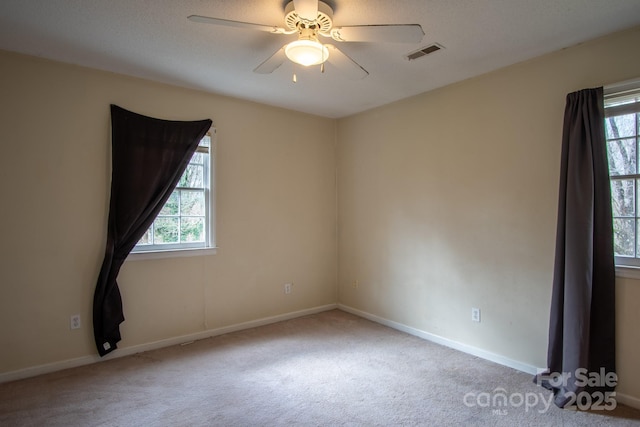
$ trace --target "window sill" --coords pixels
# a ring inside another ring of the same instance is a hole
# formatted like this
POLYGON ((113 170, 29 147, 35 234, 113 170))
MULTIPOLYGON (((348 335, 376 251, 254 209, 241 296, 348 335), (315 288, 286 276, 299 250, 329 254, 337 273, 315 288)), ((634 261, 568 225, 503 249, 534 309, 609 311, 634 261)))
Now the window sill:
POLYGON ((640 267, 626 266, 617 265, 615 268, 615 273, 616 277, 635 279, 640 280, 640 267))
POLYGON ((131 252, 127 258, 127 261, 136 261, 143 260, 160 259, 184 257, 190 257, 212 255, 217 254, 217 247, 212 247, 210 248, 177 249, 163 251, 141 252, 131 252))

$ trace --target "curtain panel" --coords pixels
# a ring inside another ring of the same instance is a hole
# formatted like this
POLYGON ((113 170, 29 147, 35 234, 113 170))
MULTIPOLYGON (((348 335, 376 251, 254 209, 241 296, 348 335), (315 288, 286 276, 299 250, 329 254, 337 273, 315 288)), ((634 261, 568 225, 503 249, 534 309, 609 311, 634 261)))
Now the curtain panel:
POLYGON ((583 394, 606 393, 614 390, 617 380, 615 373, 615 274, 610 186, 604 128, 604 112, 603 91, 601 87, 567 94, 563 132, 558 216, 548 350, 548 371, 536 377, 536 381, 555 393, 554 403, 561 408, 575 403, 583 394))
POLYGON ((117 348, 116 343, 121 340, 119 326, 124 320, 122 301, 116 278, 125 259, 152 223, 175 188, 199 143, 211 126, 212 120, 186 121, 171 121, 148 117, 131 112, 111 104, 112 148, 112 170, 110 203, 105 254, 94 293, 93 314, 94 335, 98 353, 103 356, 117 348))

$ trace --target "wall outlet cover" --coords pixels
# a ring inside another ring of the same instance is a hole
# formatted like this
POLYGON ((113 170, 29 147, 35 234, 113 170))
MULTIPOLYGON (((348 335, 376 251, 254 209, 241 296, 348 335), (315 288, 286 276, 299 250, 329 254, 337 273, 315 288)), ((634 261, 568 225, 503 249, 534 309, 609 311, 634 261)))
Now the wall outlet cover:
POLYGON ((480 316, 480 309, 478 308, 472 308, 472 315, 471 317, 473 322, 480 322, 481 317, 480 316))
POLYGON ((81 328, 81 318, 79 314, 75 314, 77 315, 72 315, 70 319, 70 329, 77 329, 81 328))

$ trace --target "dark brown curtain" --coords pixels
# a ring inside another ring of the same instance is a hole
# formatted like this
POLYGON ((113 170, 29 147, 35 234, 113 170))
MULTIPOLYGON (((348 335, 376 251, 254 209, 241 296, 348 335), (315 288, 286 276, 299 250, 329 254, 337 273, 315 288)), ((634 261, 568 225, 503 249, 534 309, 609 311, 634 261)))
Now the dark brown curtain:
POLYGON ((110 206, 105 255, 94 293, 93 318, 94 335, 98 353, 102 356, 116 349, 116 344, 121 339, 119 326, 124 320, 121 297, 116 279, 122 265, 130 252, 149 227, 173 191, 199 143, 211 126, 212 120, 189 121, 171 121, 145 117, 111 104, 112 140, 112 173, 110 206))
POLYGON ((542 385, 554 391, 556 406, 563 407, 572 403, 579 394, 612 391, 616 385, 592 384, 584 379, 595 376, 605 381, 603 373, 615 373, 615 276, 610 186, 604 128, 603 88, 581 90, 567 95, 564 121, 557 234, 548 349, 548 372, 536 378, 542 385))

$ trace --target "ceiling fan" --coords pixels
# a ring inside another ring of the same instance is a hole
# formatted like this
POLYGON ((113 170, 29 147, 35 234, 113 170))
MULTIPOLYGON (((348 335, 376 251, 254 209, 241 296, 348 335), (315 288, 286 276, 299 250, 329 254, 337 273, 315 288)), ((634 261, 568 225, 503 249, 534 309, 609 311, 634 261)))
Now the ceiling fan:
MULTIPOLYGON (((333 11, 329 5, 320 0, 293 0, 285 6, 285 27, 265 25, 197 15, 187 16, 190 21, 266 32, 286 35, 297 34, 298 39, 286 44, 254 69, 255 73, 266 74, 271 73, 281 66, 287 58, 293 62, 305 66, 319 65, 324 73, 324 63, 328 62, 351 78, 357 79, 366 77, 369 73, 360 65, 333 45, 321 43, 318 36, 329 38, 337 42, 381 42, 404 43, 419 43, 424 35, 422 28, 419 24, 387 25, 364 25, 333 27, 333 11)), ((294 73, 294 83, 296 78, 294 73)))

